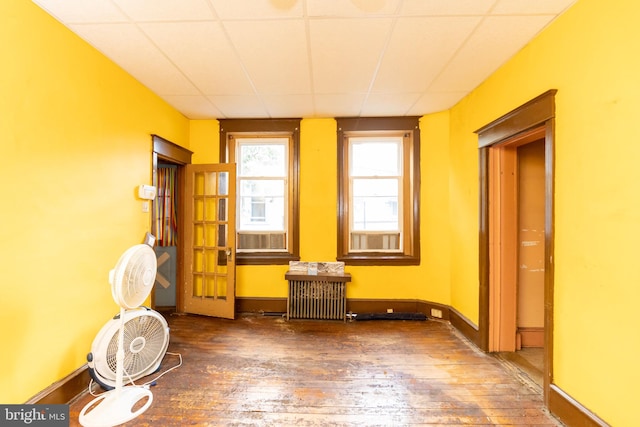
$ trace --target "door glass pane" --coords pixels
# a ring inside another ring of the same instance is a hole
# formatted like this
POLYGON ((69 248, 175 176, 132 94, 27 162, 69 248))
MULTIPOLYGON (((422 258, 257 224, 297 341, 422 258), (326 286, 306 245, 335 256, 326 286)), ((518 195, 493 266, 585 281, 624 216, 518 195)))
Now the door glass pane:
POLYGON ((222 247, 227 247, 227 225, 225 224, 222 224, 218 225, 218 239, 217 246, 222 247))
POLYGON ((207 195, 211 195, 216 194, 217 184, 217 173, 215 172, 205 172, 204 175, 204 194, 207 195))
POLYGON ((193 245, 196 246, 202 246, 204 242, 204 229, 202 225, 200 224, 194 224, 193 241, 193 245))
POLYGON ((200 249, 196 249, 195 251, 194 249, 193 262, 193 272, 196 273, 202 273, 204 270, 203 258, 203 254, 201 250, 200 249))
POLYGON ((220 198, 222 199, 218 199, 218 220, 221 221, 226 221, 228 220, 227 211, 227 199, 225 198, 220 198))
POLYGON ((204 210, 203 219, 206 221, 215 221, 216 219, 216 198, 212 197, 206 197, 204 201, 204 210))
POLYGON ((220 172, 219 175, 218 195, 222 196, 226 196, 229 195, 229 189, 228 185, 229 179, 228 172, 220 172))
POLYGON ((193 278, 193 296, 196 297, 202 297, 203 293, 202 294, 203 285, 202 276, 200 275, 194 275, 193 278))
POLYGON ((204 193, 204 173, 200 172, 198 172, 194 174, 194 195, 203 195, 204 193))
POLYGON ((206 275, 204 281, 205 279, 205 295, 203 295, 207 298, 214 298, 216 295, 216 289, 215 276, 211 275, 206 275))
POLYGON ((218 256, 217 261, 218 259, 217 267, 216 271, 221 274, 226 274, 227 270, 227 265, 228 263, 226 249, 219 249, 218 252, 218 256))
POLYGON ((205 250, 205 256, 204 254, 206 264, 205 269, 206 272, 214 272, 215 270, 216 265, 216 261, 215 257, 217 252, 214 250, 205 250))
POLYGON ((205 231, 205 237, 206 237, 204 242, 205 246, 210 247, 216 246, 217 241, 217 237, 216 232, 218 227, 214 224, 212 224, 208 223, 204 225, 205 231))
POLYGON ((193 202, 194 203, 194 207, 193 220, 196 221, 202 221, 204 218, 204 201, 201 196, 200 198, 195 198, 193 202))
POLYGON ((218 276, 217 281, 217 292, 218 298, 222 299, 226 299, 227 293, 227 280, 226 276, 218 276))

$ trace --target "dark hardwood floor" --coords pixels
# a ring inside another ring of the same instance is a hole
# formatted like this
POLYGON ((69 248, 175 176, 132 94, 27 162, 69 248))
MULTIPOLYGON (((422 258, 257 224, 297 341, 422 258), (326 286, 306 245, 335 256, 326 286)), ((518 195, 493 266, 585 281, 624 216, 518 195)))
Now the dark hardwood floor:
MULTIPOLYGON (((245 315, 234 321, 188 315, 168 315, 171 337, 169 351, 182 354, 183 365, 159 379, 153 388, 153 402, 149 409, 126 426, 368 426, 467 425, 558 426, 563 425, 545 411, 539 390, 521 381, 495 357, 484 354, 463 338, 447 322, 383 320, 349 322, 298 320, 286 321, 280 317, 245 315)), ((79 412, 93 397, 87 393, 70 405, 71 426, 77 426, 79 412)), ((179 358, 168 354, 162 363, 161 371, 176 364, 179 358)))

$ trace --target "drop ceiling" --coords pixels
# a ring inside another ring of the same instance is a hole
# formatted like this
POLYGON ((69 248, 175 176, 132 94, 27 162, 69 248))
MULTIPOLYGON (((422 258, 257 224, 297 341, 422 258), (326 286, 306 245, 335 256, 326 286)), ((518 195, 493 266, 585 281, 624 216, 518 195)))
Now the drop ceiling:
POLYGON ((32 0, 38 5, 190 119, 380 116, 417 116, 449 109, 522 48, 576 0, 63 0, 32 0))

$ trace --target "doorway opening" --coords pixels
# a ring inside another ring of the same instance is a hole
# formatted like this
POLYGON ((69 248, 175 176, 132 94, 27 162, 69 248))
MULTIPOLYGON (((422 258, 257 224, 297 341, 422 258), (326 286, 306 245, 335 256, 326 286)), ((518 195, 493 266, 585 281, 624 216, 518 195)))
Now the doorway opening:
POLYGON ((178 223, 182 219, 179 214, 178 189, 181 184, 178 180, 178 165, 167 161, 159 161, 156 169, 157 185, 157 195, 155 200, 153 213, 156 241, 155 250, 158 264, 154 297, 154 306, 163 311, 175 311, 177 294, 177 264, 178 258, 177 243, 181 237, 178 232, 178 223))
POLYGON ((480 212, 479 223, 479 329, 478 344, 482 349, 520 362, 520 366, 534 369, 530 378, 542 386, 545 404, 548 404, 550 385, 553 379, 553 280, 554 226, 553 219, 555 95, 557 90, 550 90, 492 122, 477 131, 479 143, 480 212))
POLYGON ((543 387, 545 318, 544 314, 545 276, 545 130, 543 126, 512 138, 503 143, 492 146, 489 150, 489 242, 490 250, 489 257, 490 269, 489 281, 490 293, 489 322, 492 327, 490 334, 489 350, 498 352, 501 358, 515 365, 523 371, 539 386, 543 387))
POLYGON ((191 163, 192 152, 156 135, 152 135, 153 148, 152 159, 153 184, 157 189, 156 198, 153 203, 152 224, 151 229, 156 239, 155 250, 158 262, 158 271, 156 277, 156 282, 151 295, 152 307, 161 312, 174 313, 180 305, 180 292, 178 288, 183 272, 183 262, 182 257, 184 228, 183 221, 183 207, 181 201, 184 196, 184 169, 186 165, 191 163))

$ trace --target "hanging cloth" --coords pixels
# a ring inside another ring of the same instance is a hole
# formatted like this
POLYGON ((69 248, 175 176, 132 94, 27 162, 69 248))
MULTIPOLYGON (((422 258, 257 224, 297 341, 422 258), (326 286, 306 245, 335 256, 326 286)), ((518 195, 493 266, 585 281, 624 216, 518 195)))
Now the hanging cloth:
POLYGON ((177 242, 177 187, 176 183, 177 177, 177 168, 174 166, 162 166, 157 168, 158 186, 156 204, 155 227, 157 236, 157 246, 175 246, 177 242))

